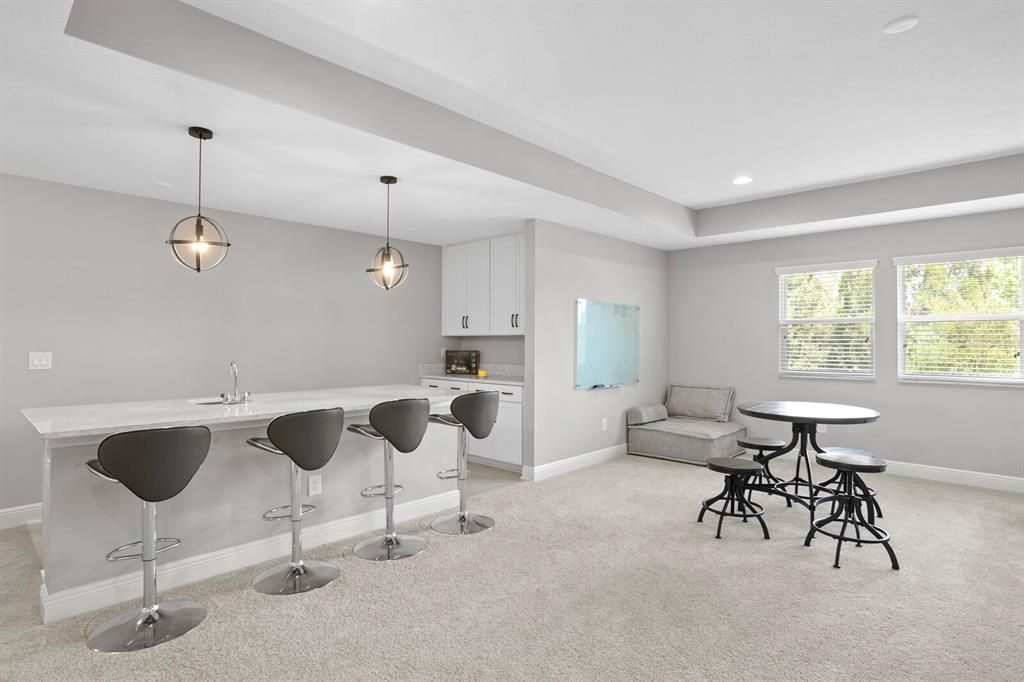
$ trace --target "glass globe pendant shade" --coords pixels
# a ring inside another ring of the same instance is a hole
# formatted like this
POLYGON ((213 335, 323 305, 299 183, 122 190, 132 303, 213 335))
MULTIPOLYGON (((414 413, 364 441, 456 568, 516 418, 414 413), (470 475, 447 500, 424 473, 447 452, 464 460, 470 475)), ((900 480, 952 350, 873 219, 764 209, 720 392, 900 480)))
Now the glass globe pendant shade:
POLYGON ((177 261, 185 267, 198 273, 215 267, 223 261, 230 246, 225 230, 209 217, 196 215, 184 218, 175 225, 166 243, 170 246, 177 261))
POLYGON ((388 245, 377 250, 371 260, 370 266, 366 270, 369 277, 374 284, 382 289, 389 290, 398 286, 404 282, 407 276, 409 266, 398 249, 388 245))

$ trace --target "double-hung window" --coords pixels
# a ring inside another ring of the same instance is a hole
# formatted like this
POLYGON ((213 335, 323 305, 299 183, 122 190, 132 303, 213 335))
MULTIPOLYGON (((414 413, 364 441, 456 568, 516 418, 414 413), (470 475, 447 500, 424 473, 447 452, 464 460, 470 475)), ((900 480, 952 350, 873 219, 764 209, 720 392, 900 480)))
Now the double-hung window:
POLYGON ((869 379, 874 377, 874 338, 875 316, 874 276, 876 260, 825 265, 777 268, 779 291, 779 372, 782 376, 869 379))
POLYGON ((899 345, 899 378, 903 381, 931 381, 1023 385, 1022 356, 1024 352, 1024 283, 1024 248, 1004 249, 893 258, 897 269, 899 345))

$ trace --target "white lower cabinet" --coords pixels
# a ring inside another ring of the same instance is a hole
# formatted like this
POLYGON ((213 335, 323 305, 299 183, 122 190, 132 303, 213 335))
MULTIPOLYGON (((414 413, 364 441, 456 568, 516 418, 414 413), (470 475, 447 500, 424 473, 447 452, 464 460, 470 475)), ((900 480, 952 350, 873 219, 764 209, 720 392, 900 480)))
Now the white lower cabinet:
POLYGON ((487 439, 479 440, 467 433, 467 452, 473 456, 512 468, 519 469, 522 465, 522 387, 517 385, 495 384, 488 383, 430 379, 421 379, 421 386, 446 389, 455 394, 477 391, 498 391, 500 399, 497 420, 491 434, 487 439))

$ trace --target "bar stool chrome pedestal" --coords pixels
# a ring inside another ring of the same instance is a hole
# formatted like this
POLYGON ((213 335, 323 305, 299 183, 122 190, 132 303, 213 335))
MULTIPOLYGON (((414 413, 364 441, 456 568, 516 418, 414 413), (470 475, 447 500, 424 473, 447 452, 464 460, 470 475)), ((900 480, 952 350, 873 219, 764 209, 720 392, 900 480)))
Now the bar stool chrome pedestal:
POLYGON ((386 527, 384 535, 370 538, 356 545, 353 550, 356 557, 373 561, 389 561, 409 558, 426 549, 426 541, 418 537, 396 533, 394 518, 394 495, 404 489, 394 483, 394 449, 406 453, 414 451, 421 443, 428 424, 429 402, 426 398, 396 400, 378 404, 369 413, 370 424, 350 425, 348 430, 364 437, 384 442, 384 454, 385 482, 381 485, 371 486, 360 492, 363 497, 385 497, 386 527))
POLYGON ((275 418, 268 427, 268 437, 249 438, 247 443, 266 452, 290 458, 290 505, 273 508, 264 513, 263 518, 269 521, 288 519, 291 524, 292 545, 290 563, 272 567, 259 574, 252 582, 254 590, 269 595, 285 595, 303 593, 328 585, 340 575, 340 568, 331 562, 316 560, 304 560, 302 556, 301 525, 302 516, 313 511, 315 506, 302 504, 301 470, 312 471, 320 469, 329 462, 338 446, 343 429, 344 413, 341 407, 288 414, 275 418))
POLYGON ((157 538, 156 521, 157 504, 174 497, 185 488, 205 460, 210 446, 210 432, 206 427, 193 426, 127 432, 107 436, 98 447, 98 459, 87 461, 88 471, 107 481, 121 483, 142 501, 142 540, 119 547, 107 554, 107 561, 117 561, 141 558, 143 569, 143 604, 141 608, 112 619, 93 629, 87 639, 87 646, 94 651, 114 653, 130 652, 153 647, 181 636, 201 623, 208 612, 205 607, 193 601, 177 600, 158 602, 156 584, 156 555, 182 544, 177 538, 157 538))
POLYGON ((499 393, 495 391, 483 391, 459 396, 452 401, 450 414, 431 414, 429 420, 430 422, 458 428, 458 443, 457 468, 438 472, 437 477, 444 480, 456 478, 458 482, 459 500, 459 513, 435 519, 431 524, 431 529, 437 533, 455 535, 474 534, 488 530, 494 526, 494 520, 490 517, 469 513, 467 509, 467 497, 468 465, 466 456, 467 430, 477 439, 484 439, 489 437, 496 421, 499 403, 499 393))

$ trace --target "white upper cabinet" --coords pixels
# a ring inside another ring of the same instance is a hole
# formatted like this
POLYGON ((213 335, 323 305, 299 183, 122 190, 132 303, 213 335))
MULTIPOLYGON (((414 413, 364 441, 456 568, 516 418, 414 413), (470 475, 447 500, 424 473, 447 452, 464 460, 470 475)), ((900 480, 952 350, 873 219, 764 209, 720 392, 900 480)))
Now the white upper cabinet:
POLYGON ((445 335, 524 335, 525 281, 525 235, 511 235, 495 239, 445 247, 443 253, 443 327, 445 335))
POLYGON ((486 241, 443 247, 442 299, 443 333, 448 336, 471 335, 486 335, 490 333, 490 241, 486 241))
POLYGON ((491 240, 491 281, 490 324, 491 334, 515 334, 515 315, 518 311, 517 275, 517 237, 512 235, 491 240))
POLYGON ((490 240, 466 244, 466 324, 465 335, 486 335, 490 333, 490 288, 491 284, 490 263, 490 240))

